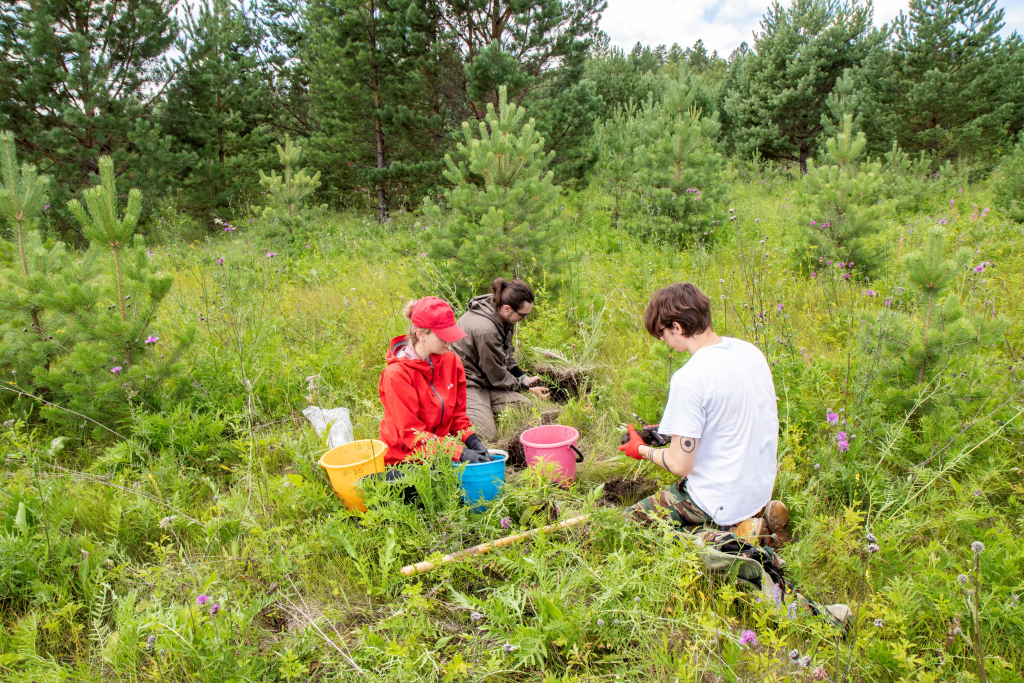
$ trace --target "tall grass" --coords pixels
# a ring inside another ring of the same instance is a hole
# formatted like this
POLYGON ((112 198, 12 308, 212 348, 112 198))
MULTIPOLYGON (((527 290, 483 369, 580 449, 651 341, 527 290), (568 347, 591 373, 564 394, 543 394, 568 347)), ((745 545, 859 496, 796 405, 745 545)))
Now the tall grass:
POLYGON ((406 506, 386 485, 367 489, 372 511, 359 517, 343 509, 315 462, 324 449, 299 412, 308 405, 350 407, 357 439, 376 436, 381 411, 376 390, 388 338, 405 330, 400 309, 407 298, 455 289, 425 253, 418 217, 406 214, 382 228, 364 214, 329 214, 287 239, 266 240, 247 222, 234 234, 156 247, 153 259, 176 278, 160 338, 195 325, 199 339, 160 411, 141 404, 125 424, 107 425, 125 437, 51 432, 44 423, 13 418, 2 427, 3 479, 0 500, 0 668, 5 680, 416 680, 968 680, 1019 681, 1024 645, 1021 464, 1022 256, 1019 228, 993 214, 950 213, 950 192, 960 207, 989 202, 987 185, 943 191, 920 213, 892 216, 876 239, 885 263, 871 279, 826 265, 812 278, 798 270, 793 181, 756 177, 731 187, 733 214, 718 245, 679 252, 632 238, 628 221, 611 228, 608 197, 588 192, 570 196, 560 208, 570 268, 539 285, 536 312, 517 331, 525 368, 553 354, 589 371, 587 390, 562 406, 561 421, 580 429, 588 461, 569 492, 546 485, 527 472, 511 474, 504 496, 479 516, 459 504, 444 464, 412 473, 435 490, 431 515, 406 506), (815 600, 850 604, 855 622, 846 634, 705 574, 693 549, 665 527, 629 527, 603 497, 602 483, 614 478, 672 480, 650 464, 623 460, 615 449, 632 412, 657 421, 671 371, 687 360, 648 338, 640 321, 648 296, 657 286, 692 279, 712 298, 716 331, 758 343, 775 375, 781 426, 777 493, 791 508, 796 541, 783 551, 790 576, 815 600), (899 358, 880 342, 887 310, 916 311, 898 263, 942 219, 952 244, 967 246, 992 267, 960 276, 955 296, 975 317, 1007 319, 1000 342, 950 361, 917 389, 909 409, 897 409, 890 394, 899 358), (592 513, 588 524, 407 580, 399 567, 579 512, 592 513), (838 449, 837 431, 848 432, 850 449, 838 449), (837 426, 825 421, 828 409, 841 415, 837 426))

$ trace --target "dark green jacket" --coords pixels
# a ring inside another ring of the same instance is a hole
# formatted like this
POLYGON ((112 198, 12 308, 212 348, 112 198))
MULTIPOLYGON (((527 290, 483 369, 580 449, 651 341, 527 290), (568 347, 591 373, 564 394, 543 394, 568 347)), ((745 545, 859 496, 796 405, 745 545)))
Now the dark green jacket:
POLYGON ((458 325, 468 336, 452 344, 452 349, 461 359, 465 368, 467 386, 494 389, 517 391, 524 388, 521 381, 525 374, 515 361, 513 342, 513 326, 501 320, 494 308, 492 295, 488 294, 473 298, 470 302, 466 313, 459 318, 458 325))

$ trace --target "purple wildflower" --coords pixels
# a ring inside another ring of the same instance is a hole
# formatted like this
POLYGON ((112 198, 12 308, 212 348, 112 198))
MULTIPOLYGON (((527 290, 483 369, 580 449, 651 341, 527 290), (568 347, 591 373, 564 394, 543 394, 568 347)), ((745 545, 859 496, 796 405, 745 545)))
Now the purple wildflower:
POLYGON ((744 630, 741 634, 740 640, 740 644, 744 645, 748 645, 752 647, 756 647, 759 643, 756 635, 754 631, 750 630, 744 630))
POLYGON ((511 525, 510 516, 506 516, 500 519, 500 523, 503 529, 509 529, 511 525))
POLYGON ((784 304, 780 303, 777 307, 777 311, 781 312, 784 308, 784 304))
POLYGON ((206 604, 209 600, 208 596, 204 594, 200 594, 196 599, 196 603, 198 606, 202 606, 206 604))
POLYGON ((850 446, 847 436, 847 434, 844 430, 837 433, 837 446, 840 452, 845 452, 849 450, 850 446))
POLYGON ((870 297, 874 297, 878 295, 876 291, 872 289, 868 289, 865 294, 870 297))
POLYGON ((837 424, 839 420, 839 415, 829 409, 826 416, 827 422, 833 424, 837 424))
POLYGON ((884 304, 887 308, 891 306, 893 301, 892 298, 887 298, 884 300, 884 304))
POLYGON ((208 613, 212 616, 216 616, 220 610, 220 607, 218 603, 214 603, 210 608, 208 613))
POLYGON ((277 256, 278 255, 277 252, 267 252, 266 257, 269 258, 273 258, 277 256))
POLYGON ((224 257, 221 257, 215 261, 216 265, 221 266, 223 266, 224 262, 224 257))
POLYGON ((111 374, 117 374, 121 372, 123 368, 121 367, 123 366, 115 366, 110 369, 111 374))
POLYGON ((420 254, 421 258, 426 258, 428 254, 426 253, 428 252, 421 252, 420 254))
POLYGON ((819 681, 827 679, 827 674, 825 670, 820 667, 816 667, 813 672, 813 679, 819 681))
POLYGON ((810 222, 811 227, 812 226, 816 225, 816 222, 812 220, 810 222))
POLYGON ((151 335, 146 338, 145 343, 145 344, 150 345, 156 344, 159 340, 158 336, 151 335))
POLYGON ((236 228, 230 225, 225 225, 224 229, 223 227, 224 232, 230 233, 234 231, 236 228))
POLYGON ((827 228, 830 227, 830 223, 829 222, 825 222, 823 225, 823 227, 827 228))
POLYGON ((844 279, 849 280, 850 278, 850 273, 844 273, 843 276, 844 279))
POLYGON ((813 271, 812 271, 810 275, 811 278, 815 278, 817 277, 817 273, 813 271))

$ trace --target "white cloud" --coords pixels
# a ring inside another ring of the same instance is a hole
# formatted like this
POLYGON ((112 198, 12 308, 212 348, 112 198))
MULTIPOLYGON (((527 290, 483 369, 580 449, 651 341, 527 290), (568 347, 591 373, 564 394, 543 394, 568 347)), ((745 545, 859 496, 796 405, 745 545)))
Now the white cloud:
MULTIPOLYGON (((720 55, 725 57, 742 42, 753 44, 753 32, 759 30, 760 20, 770 5, 766 0, 609 0, 601 21, 601 28, 610 36, 612 43, 628 51, 638 42, 651 46, 679 44, 687 48, 701 38, 709 50, 717 50, 720 55)), ((1002 35, 1008 35, 1015 30, 1024 35, 1024 0, 1003 0, 999 4, 1005 11, 1005 27, 1002 35)), ((890 21, 909 6, 907 0, 875 0, 875 24, 880 25, 890 21)), ((783 4, 789 5, 791 0, 784 0, 783 4)))

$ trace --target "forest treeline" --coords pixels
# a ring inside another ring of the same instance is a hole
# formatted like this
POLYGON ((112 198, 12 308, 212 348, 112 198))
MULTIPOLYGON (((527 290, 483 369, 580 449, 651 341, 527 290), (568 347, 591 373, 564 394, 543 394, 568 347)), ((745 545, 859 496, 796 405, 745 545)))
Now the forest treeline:
POLYGON ((598 26, 604 0, 260 0, 248 3, 206 0, 192 7, 170 0, 26 0, 0 8, 0 129, 14 132, 19 156, 53 179, 49 224, 68 237, 75 229, 66 201, 98 181, 99 159, 108 155, 125 186, 141 188, 148 200, 167 197, 194 214, 225 217, 252 203, 261 190, 259 170, 279 169, 275 144, 301 139, 307 165, 320 171, 319 201, 334 206, 368 206, 384 221, 392 211, 416 209, 424 196, 436 197, 446 183, 444 157, 459 143, 463 121, 484 121, 501 88, 534 120, 557 185, 587 183, 608 145, 629 144, 630 125, 671 126, 673 117, 643 116, 686 82, 684 105, 707 121, 701 131, 719 154, 786 162, 803 167, 850 116, 854 131, 866 133, 869 157, 891 151, 894 144, 913 159, 922 153, 934 162, 968 160, 979 170, 993 167, 1024 125, 1024 53, 1018 33, 1002 38, 1003 12, 995 0, 914 0, 892 23, 874 28, 870 2, 807 0, 769 7, 753 40, 724 57, 702 45, 615 48, 598 26))

